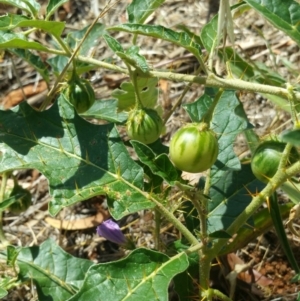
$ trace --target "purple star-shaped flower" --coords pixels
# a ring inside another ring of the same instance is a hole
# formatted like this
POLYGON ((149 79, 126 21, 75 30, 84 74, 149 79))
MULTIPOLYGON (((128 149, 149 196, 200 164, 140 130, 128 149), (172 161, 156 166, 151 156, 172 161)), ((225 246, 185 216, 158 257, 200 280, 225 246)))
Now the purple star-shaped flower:
POLYGON ((113 242, 117 244, 124 244, 126 241, 126 239, 120 228, 118 224, 111 219, 108 219, 100 224, 97 228, 97 234, 100 236, 102 236, 108 240, 113 242))

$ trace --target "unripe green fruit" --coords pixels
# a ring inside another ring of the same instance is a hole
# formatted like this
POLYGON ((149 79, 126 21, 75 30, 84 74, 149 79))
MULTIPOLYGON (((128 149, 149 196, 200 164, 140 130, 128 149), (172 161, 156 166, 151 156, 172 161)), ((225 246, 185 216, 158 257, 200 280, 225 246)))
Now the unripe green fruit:
POLYGON ((217 138, 216 138, 214 133, 210 130, 206 129, 205 124, 189 124, 178 130, 173 136, 171 140, 169 148, 170 158, 174 165, 180 170, 192 173, 196 173, 204 171, 210 168, 215 162, 217 158, 219 150, 217 138))
MULTIPOLYGON (((252 171, 256 178, 265 183, 266 183, 274 176, 278 169, 279 164, 282 156, 282 153, 286 147, 286 143, 275 141, 269 140, 271 141, 266 141, 260 144, 255 151, 251 161, 251 165, 252 171)), ((299 160, 299 155, 296 149, 293 147, 290 153, 288 165, 294 163, 299 160)))
POLYGON ((65 95, 69 101, 74 107, 79 114, 85 112, 94 104, 95 100, 95 94, 93 89, 90 84, 87 80, 77 78, 75 81, 71 80, 65 92, 65 95))
POLYGON ((161 118, 155 110, 151 109, 145 109, 135 109, 130 112, 126 126, 127 133, 130 139, 136 140, 145 144, 149 144, 155 142, 159 137, 162 131, 163 127, 163 123, 161 118))

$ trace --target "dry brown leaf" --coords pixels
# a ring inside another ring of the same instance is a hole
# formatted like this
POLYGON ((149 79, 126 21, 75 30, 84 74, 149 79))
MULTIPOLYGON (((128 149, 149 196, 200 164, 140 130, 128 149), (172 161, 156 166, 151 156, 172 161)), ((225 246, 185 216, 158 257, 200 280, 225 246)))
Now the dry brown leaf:
POLYGON ((46 217, 45 220, 48 224, 55 228, 59 229, 70 230, 82 230, 98 226, 101 223, 109 217, 108 213, 104 212, 106 211, 101 211, 96 214, 97 215, 87 217, 87 218, 71 220, 63 220, 55 219, 50 217, 46 217))
POLYGON ((247 283, 252 283, 254 282, 261 286, 267 286, 271 284, 272 284, 272 280, 264 276, 260 273, 254 269, 252 269, 251 264, 245 264, 243 260, 239 258, 236 254, 232 253, 228 254, 227 255, 227 260, 230 267, 232 271, 236 273, 238 278, 242 280, 247 283))
POLYGON ((37 85, 31 84, 10 92, 9 94, 4 97, 3 104, 4 109, 8 109, 19 104, 24 98, 24 94, 27 98, 36 95, 46 90, 47 89, 47 85, 45 81, 40 81, 37 85))

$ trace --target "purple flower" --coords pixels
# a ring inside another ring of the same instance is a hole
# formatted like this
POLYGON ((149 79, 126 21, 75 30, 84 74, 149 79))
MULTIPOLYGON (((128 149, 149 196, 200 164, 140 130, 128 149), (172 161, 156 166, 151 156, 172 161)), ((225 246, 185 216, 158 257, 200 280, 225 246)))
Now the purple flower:
POLYGON ((126 239, 120 228, 118 224, 111 219, 109 219, 101 223, 97 228, 97 234, 100 236, 102 236, 108 240, 113 242, 117 244, 122 244, 126 242, 126 239))

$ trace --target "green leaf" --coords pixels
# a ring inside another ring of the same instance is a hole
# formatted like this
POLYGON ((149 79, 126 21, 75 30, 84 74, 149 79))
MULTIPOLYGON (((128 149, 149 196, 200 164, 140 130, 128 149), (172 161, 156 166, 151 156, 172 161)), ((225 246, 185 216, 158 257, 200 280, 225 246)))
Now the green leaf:
POLYGON ((143 73, 149 72, 149 68, 146 60, 143 56, 139 54, 139 47, 135 46, 132 46, 127 50, 125 52, 121 44, 115 39, 106 33, 103 37, 108 45, 123 61, 139 70, 143 73))
POLYGON ((209 237, 212 238, 225 239, 229 239, 233 237, 227 233, 227 232, 223 230, 219 230, 214 232, 213 232, 209 234, 209 237))
POLYGON ((0 49, 14 48, 25 49, 32 49, 42 51, 47 51, 47 48, 41 44, 37 42, 32 42, 27 40, 25 36, 21 34, 8 33, 6 32, 0 31, 0 49))
POLYGON ((180 172, 174 167, 166 153, 157 156, 151 149, 151 148, 140 142, 132 140, 131 143, 135 151, 141 162, 149 167, 153 174, 160 176, 163 179, 170 185, 175 185, 176 181, 180 180, 180 172))
POLYGON ((88 300, 109 301, 113 301, 126 300, 130 301, 151 300, 163 301, 168 300, 168 286, 172 278, 177 274, 185 270, 188 266, 188 261, 186 253, 182 253, 170 258, 164 254, 150 250, 144 249, 136 249, 129 256, 121 260, 109 263, 95 265, 90 268, 86 275, 84 283, 80 290, 76 295, 69 299, 69 301, 84 301, 88 300))
POLYGON ((257 11, 275 27, 279 29, 289 36, 300 46, 300 4, 293 0, 286 0, 282 1, 276 0, 246 0, 244 1, 257 11))
MULTIPOLYGON (((139 95, 140 95, 143 106, 149 108, 154 108, 157 102, 158 94, 157 83, 158 85, 158 78, 137 77, 137 87, 139 95)), ((135 105, 135 100, 136 94, 135 89, 132 83, 127 82, 123 82, 120 87, 122 89, 117 89, 113 91, 111 95, 118 100, 118 109, 121 111, 128 110, 132 109, 135 105)))
MULTIPOLYGON (((226 230, 236 218, 241 213, 245 210, 246 206, 251 202, 252 196, 263 189, 265 185, 262 182, 258 181, 252 173, 250 165, 242 165, 242 169, 237 171, 230 169, 224 170, 222 173, 222 177, 218 177, 218 181, 216 181, 215 176, 212 180, 212 185, 209 194, 211 199, 208 203, 209 211, 207 222, 208 222, 208 232, 211 233, 222 230, 226 230)), ((202 178, 201 185, 204 185, 202 178)))
POLYGON ((40 9, 40 4, 37 2, 33 0, 1 0, 0 2, 9 5, 11 5, 27 12, 33 16, 36 17, 38 16, 38 13, 40 9))
POLYGON ((139 34, 156 38, 168 41, 182 47, 186 49, 192 53, 198 58, 201 54, 201 46, 193 41, 186 32, 177 32, 162 26, 156 25, 129 24, 122 24, 117 26, 111 27, 108 29, 112 30, 123 31, 135 34, 139 34))
POLYGON ((0 287, 0 298, 3 298, 8 295, 7 289, 6 291, 4 288, 0 287))
POLYGON ((17 194, 16 194, 12 196, 7 198, 0 203, 0 211, 2 211, 6 209, 11 205, 16 202, 20 199, 25 196, 25 193, 19 193, 17 194))
POLYGON ((276 190, 270 197, 269 200, 269 207, 270 213, 276 233, 279 240, 281 246, 291 266, 295 271, 298 275, 300 273, 300 269, 297 261, 295 257, 286 234, 279 208, 277 194, 276 190))
POLYGON ((148 16, 152 14, 159 6, 163 4, 165 0, 146 0, 142 1, 138 0, 133 0, 130 5, 128 5, 127 9, 128 19, 130 23, 144 23, 148 16))
POLYGON ((294 130, 290 130, 286 131, 281 135, 281 139, 283 142, 290 143, 295 146, 298 147, 300 146, 300 129, 296 129, 294 130))
MULTIPOLYGON (((250 221, 245 225, 240 228, 239 229, 234 237, 221 251, 218 255, 223 255, 234 252, 241 249, 256 238, 265 233, 272 227, 272 220, 270 216, 270 213, 268 208, 261 209, 252 216, 250 221)), ((281 217, 283 220, 288 218, 290 211, 294 205, 290 202, 280 205, 280 209, 279 207, 281 217)))
POLYGON ((111 49, 112 50, 116 53, 124 53, 124 50, 121 44, 114 38, 108 34, 104 34, 103 37, 107 44, 111 49))
MULTIPOLYGON (((80 56, 81 55, 90 55, 89 53, 93 47, 98 46, 99 42, 99 40, 106 32, 104 24, 96 23, 93 27, 91 31, 85 40, 79 51, 80 56)), ((87 26, 81 30, 77 31, 74 31, 68 34, 66 41, 70 48, 75 49, 84 36, 87 31, 89 27, 90 26, 87 26)))
POLYGON ((125 53, 121 52, 117 52, 116 54, 125 62, 134 67, 142 71, 142 73, 145 73, 149 71, 150 69, 145 58, 137 52, 139 52, 139 47, 135 46, 131 46, 125 53))
POLYGON ((19 268, 19 280, 24 281, 33 280, 37 289, 39 300, 48 301, 57 301, 66 300, 75 294, 78 289, 82 286, 85 276, 88 270, 93 263, 88 260, 76 258, 67 253, 63 250, 50 239, 38 246, 21 248, 18 256, 16 262, 19 268))
POLYGON ((46 10, 46 19, 49 20, 49 19, 55 12, 60 6, 69 1, 67 0, 49 0, 46 10))
MULTIPOLYGON (((182 301, 186 300, 190 300, 192 296, 197 294, 197 288, 194 284, 198 282, 199 268, 199 257, 197 252, 188 254, 189 266, 187 270, 175 276, 173 280, 175 286, 175 290, 179 297, 182 301)), ((177 240, 171 246, 171 248, 175 249, 176 253, 179 252, 183 252, 187 250, 188 246, 184 245, 181 241, 177 240)))
POLYGON ((32 67, 36 69, 45 81, 45 82, 49 84, 49 76, 48 67, 43 61, 40 57, 34 54, 28 50, 26 49, 10 49, 10 52, 14 53, 17 56, 21 58, 25 61, 29 63, 32 67))
POLYGON ((1 16, 0 19, 0 30, 11 30, 17 27, 31 27, 39 29, 44 31, 55 36, 61 36, 65 26, 64 22, 49 21, 39 20, 31 20, 25 17, 26 16, 21 16, 13 14, 7 14, 9 15, 1 16))
POLYGON ((0 166, 0 172, 11 170, 32 168, 37 169, 43 173, 49 181, 50 193, 53 198, 49 205, 49 211, 53 215, 65 207, 97 195, 106 194, 108 199, 108 204, 111 214, 117 219, 136 211, 153 207, 153 203, 142 194, 143 184, 143 170, 130 157, 116 129, 111 125, 94 125, 79 117, 64 96, 61 95, 58 100, 49 110, 42 112, 37 112, 24 102, 12 110, 0 111, 0 143, 0 149, 3 154, 0 166))
POLYGON ((110 122, 119 123, 123 123, 127 120, 128 116, 129 115, 125 112, 117 112, 118 106, 118 101, 115 99, 109 99, 105 100, 99 100, 95 101, 94 105, 87 111, 80 115, 86 118, 94 118, 100 120, 105 120, 110 122))

